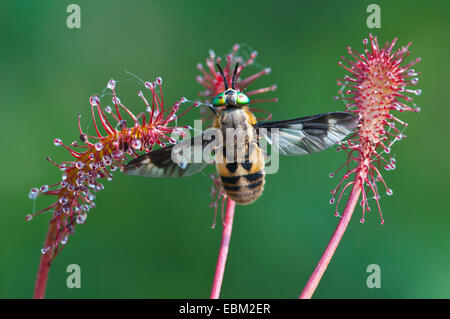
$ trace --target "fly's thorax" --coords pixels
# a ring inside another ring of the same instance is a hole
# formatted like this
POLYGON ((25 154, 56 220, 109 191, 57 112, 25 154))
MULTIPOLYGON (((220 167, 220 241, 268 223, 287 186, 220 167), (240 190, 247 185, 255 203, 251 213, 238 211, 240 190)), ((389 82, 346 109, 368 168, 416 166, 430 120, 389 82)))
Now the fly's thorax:
POLYGON ((245 109, 241 107, 237 108, 229 108, 225 109, 219 114, 218 119, 218 124, 220 129, 233 128, 238 128, 249 129, 251 126, 249 122, 249 116, 245 109))
POLYGON ((217 151, 217 158, 218 162, 238 163, 242 163, 249 160, 249 156, 255 152, 255 148, 258 148, 257 141, 256 132, 252 124, 252 119, 244 108, 239 109, 226 109, 219 115, 217 123, 219 124, 218 127, 222 136, 222 141, 221 146, 217 151))

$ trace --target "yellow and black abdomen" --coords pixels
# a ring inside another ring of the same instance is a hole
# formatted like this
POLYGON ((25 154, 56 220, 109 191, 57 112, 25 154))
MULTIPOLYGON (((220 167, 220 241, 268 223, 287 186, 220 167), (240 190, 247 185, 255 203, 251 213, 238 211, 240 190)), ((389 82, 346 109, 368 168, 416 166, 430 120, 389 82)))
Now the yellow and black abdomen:
POLYGON ((216 154, 216 167, 225 193, 233 200, 240 204, 249 204, 255 201, 263 192, 265 180, 264 164, 264 153, 258 145, 253 129, 251 114, 247 110, 239 109, 233 109, 235 110, 225 111, 219 116, 218 125, 222 132, 223 136, 223 147, 216 154), (227 156, 227 148, 234 148, 233 156, 227 156), (233 136, 230 141, 230 129, 233 130, 233 136))
MULTIPOLYGON (((254 157, 250 156, 249 160, 242 163, 217 163, 216 166, 220 177, 224 192, 233 200, 240 204, 249 204, 256 200, 263 192, 265 180, 264 163, 264 157, 258 155, 254 157)), ((259 147, 255 149, 255 153, 263 153, 259 147)))

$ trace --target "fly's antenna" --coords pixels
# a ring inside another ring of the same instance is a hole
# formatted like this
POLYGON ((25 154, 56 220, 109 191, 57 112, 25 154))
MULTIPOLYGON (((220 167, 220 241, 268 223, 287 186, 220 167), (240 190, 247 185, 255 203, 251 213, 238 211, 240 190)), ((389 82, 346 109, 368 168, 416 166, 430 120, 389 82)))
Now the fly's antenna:
POLYGON ((236 79, 237 72, 239 64, 240 63, 236 63, 236 64, 233 75, 232 80, 232 89, 235 89, 236 79))
POLYGON ((227 80, 224 74, 222 69, 218 63, 216 63, 216 65, 224 81, 225 90, 228 90, 228 85, 227 80))

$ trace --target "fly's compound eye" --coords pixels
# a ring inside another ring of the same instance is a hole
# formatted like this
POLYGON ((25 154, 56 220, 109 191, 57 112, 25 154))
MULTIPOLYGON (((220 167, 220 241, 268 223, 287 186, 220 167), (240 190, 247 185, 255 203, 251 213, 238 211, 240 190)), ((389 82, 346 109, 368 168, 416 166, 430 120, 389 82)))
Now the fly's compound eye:
POLYGON ((248 97, 248 96, 243 93, 239 92, 237 96, 237 104, 242 105, 246 105, 250 103, 250 101, 248 97))
POLYGON ((225 98, 224 93, 219 93, 221 94, 216 95, 213 100, 213 106, 216 107, 220 107, 225 105, 225 98))

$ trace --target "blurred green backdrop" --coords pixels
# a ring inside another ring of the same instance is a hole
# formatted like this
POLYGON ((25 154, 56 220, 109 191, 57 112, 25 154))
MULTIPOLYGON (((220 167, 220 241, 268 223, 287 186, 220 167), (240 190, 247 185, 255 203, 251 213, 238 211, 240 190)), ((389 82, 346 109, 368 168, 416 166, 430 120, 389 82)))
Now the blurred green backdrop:
MULTIPOLYGON (((88 98, 94 93, 100 93, 111 77, 121 80, 129 78, 125 69, 149 81, 160 75, 164 78, 166 100, 170 103, 183 96, 194 98, 201 87, 195 81, 197 62, 203 62, 210 48, 223 55, 236 43, 244 43, 259 51, 258 62, 274 71, 251 86, 257 88, 276 83, 278 102, 264 105, 277 120, 343 109, 343 103, 332 98, 337 92, 336 80, 346 73, 336 63, 349 44, 358 51, 362 51, 362 39, 372 32, 384 43, 398 36, 400 46, 412 41, 412 56, 424 59, 414 68, 422 73, 418 87, 424 92, 414 100, 423 109, 420 114, 400 114, 401 118, 409 123, 406 140, 396 145, 393 152, 398 162, 397 170, 383 174, 395 194, 381 200, 386 224, 382 226, 376 210, 368 214, 364 225, 359 223, 361 211, 357 211, 316 293, 315 298, 450 298, 450 288, 448 131, 449 103, 448 83, 450 66, 449 57, 449 1, 376 1, 381 6, 382 28, 369 30, 366 26, 368 1, 252 1, 79 1, 1 1, 0 7, 0 76, 3 155, 0 160, 2 165, 0 241, 0 298, 30 298, 32 294, 36 272, 49 216, 44 215, 25 223, 24 216, 32 211, 32 202, 27 197, 30 188, 60 180, 60 173, 44 159, 49 156, 58 161, 69 159, 68 153, 53 146, 52 139, 58 137, 68 142, 78 138, 76 114, 89 115, 88 98), (367 289, 366 266, 379 263, 381 270, 381 289, 367 289), (81 29, 68 29, 66 7, 73 2, 81 6, 81 29)), ((85 225, 80 226, 52 267, 47 292, 48 298, 207 298, 210 291, 222 228, 211 229, 213 211, 209 207, 210 177, 201 174, 181 180, 153 180, 117 174, 113 183, 107 183, 85 225), (73 263, 80 264, 82 273, 81 289, 66 288, 66 266, 73 263)), ((238 207, 222 294, 223 298, 294 298, 298 296, 320 257, 337 223, 329 204, 330 192, 337 181, 327 175, 344 161, 343 154, 330 151, 302 158, 282 158, 279 173, 268 176, 264 195, 252 206, 238 207)), ((144 109, 135 94, 138 85, 126 80, 118 88, 123 101, 137 113, 144 109)), ((185 124, 200 116, 196 109, 185 120, 185 124)), ((37 207, 45 208, 47 198, 39 198, 37 207)))

